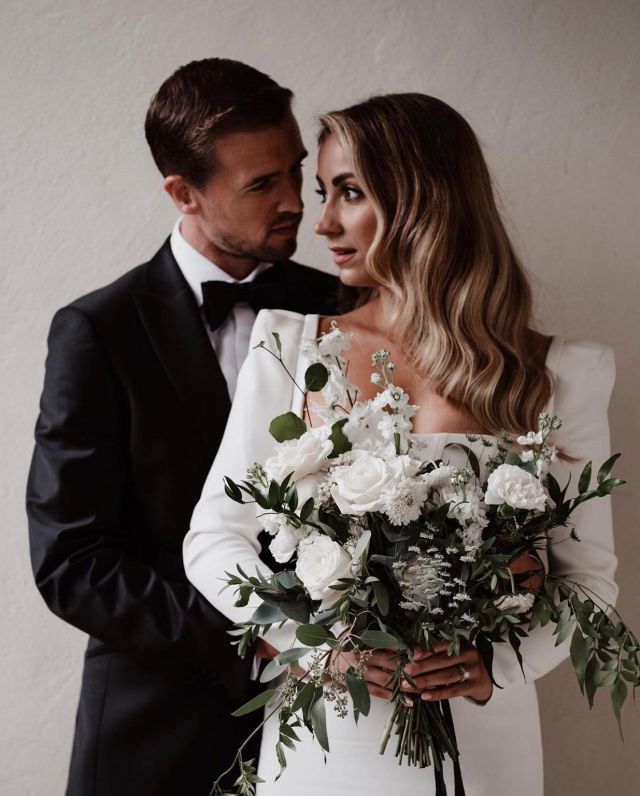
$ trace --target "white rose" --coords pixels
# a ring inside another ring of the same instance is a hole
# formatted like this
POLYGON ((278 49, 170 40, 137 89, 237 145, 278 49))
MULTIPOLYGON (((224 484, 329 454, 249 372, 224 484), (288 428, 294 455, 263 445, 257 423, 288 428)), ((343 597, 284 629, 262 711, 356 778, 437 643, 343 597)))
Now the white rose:
POLYGON ((302 532, 289 524, 283 524, 278 532, 271 542, 269 548, 276 562, 281 563, 285 563, 289 561, 295 553, 298 543, 302 536, 302 532))
POLYGON ((348 465, 335 467, 332 472, 334 484, 331 488, 331 493, 340 511, 345 514, 361 515, 367 512, 382 510, 385 504, 387 491, 392 484, 404 476, 409 477, 413 476, 417 469, 418 464, 407 456, 399 456, 386 461, 368 452, 352 451, 353 462, 348 465))
POLYGON ((538 479, 530 473, 516 465, 504 464, 495 469, 488 478, 485 503, 489 505, 499 505, 506 502, 512 508, 543 511, 547 500, 547 493, 538 479))
POLYGON ((315 533, 305 538, 298 551, 298 558, 295 570, 296 574, 314 600, 322 600, 321 609, 330 608, 340 597, 342 592, 330 588, 339 578, 351 576, 351 557, 339 544, 323 534, 315 533))
POLYGON ((281 482, 289 473, 293 473, 292 480, 296 482, 320 470, 328 467, 330 463, 327 458, 333 448, 333 443, 327 438, 331 430, 325 426, 314 429, 310 429, 298 439, 290 440, 278 444, 275 455, 266 460, 264 467, 269 478, 281 482))

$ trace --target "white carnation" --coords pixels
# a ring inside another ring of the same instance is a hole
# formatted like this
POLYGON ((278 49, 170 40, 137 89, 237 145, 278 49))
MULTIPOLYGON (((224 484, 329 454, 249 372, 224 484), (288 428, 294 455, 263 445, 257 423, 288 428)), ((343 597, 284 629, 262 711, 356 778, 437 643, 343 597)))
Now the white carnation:
POLYGON ((340 597, 342 592, 331 588, 331 584, 336 584, 339 578, 351 576, 351 557, 340 544, 334 541, 327 536, 316 532, 311 534, 301 541, 298 548, 298 558, 295 570, 296 574, 304 585, 312 599, 322 601, 321 609, 330 608, 340 597))
POLYGON ((547 494, 541 483, 534 475, 515 465, 507 464, 502 464, 492 472, 488 479, 485 501, 489 505, 498 505, 505 503, 514 508, 521 509, 543 511, 547 500, 547 494))

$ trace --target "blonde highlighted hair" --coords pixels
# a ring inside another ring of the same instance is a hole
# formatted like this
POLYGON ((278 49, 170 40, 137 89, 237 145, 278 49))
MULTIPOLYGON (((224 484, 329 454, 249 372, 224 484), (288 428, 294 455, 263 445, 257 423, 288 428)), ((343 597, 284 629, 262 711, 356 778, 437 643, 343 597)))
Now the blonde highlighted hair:
POLYGON ((488 433, 515 432, 536 428, 538 414, 545 409, 554 386, 531 328, 532 299, 528 280, 510 242, 496 206, 491 180, 479 143, 469 124, 455 110, 436 98, 412 92, 373 97, 350 108, 322 115, 320 141, 333 133, 349 155, 358 178, 375 209, 378 225, 365 267, 374 281, 392 296, 392 319, 390 327, 419 372, 429 379, 437 393, 467 409, 488 433))

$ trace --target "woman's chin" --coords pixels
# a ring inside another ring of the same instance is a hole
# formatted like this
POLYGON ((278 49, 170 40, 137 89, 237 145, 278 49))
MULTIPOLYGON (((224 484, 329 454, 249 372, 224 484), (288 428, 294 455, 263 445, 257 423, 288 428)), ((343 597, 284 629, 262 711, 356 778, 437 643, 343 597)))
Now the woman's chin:
POLYGON ((348 287, 359 288, 371 288, 376 287, 376 283, 372 279, 370 275, 362 268, 357 268, 339 267, 339 278, 342 284, 348 287))

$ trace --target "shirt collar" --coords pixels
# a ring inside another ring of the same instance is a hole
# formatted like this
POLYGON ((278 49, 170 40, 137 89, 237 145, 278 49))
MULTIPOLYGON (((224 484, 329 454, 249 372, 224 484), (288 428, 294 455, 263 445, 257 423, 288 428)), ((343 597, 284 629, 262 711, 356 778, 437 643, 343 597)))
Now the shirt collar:
POLYGON ((199 252, 183 237, 180 230, 181 217, 175 223, 170 239, 170 244, 173 255, 199 306, 203 304, 203 297, 201 283, 208 281, 222 281, 232 283, 247 283, 252 281, 261 273, 270 267, 271 263, 259 263, 255 269, 245 278, 241 280, 237 280, 199 252))

